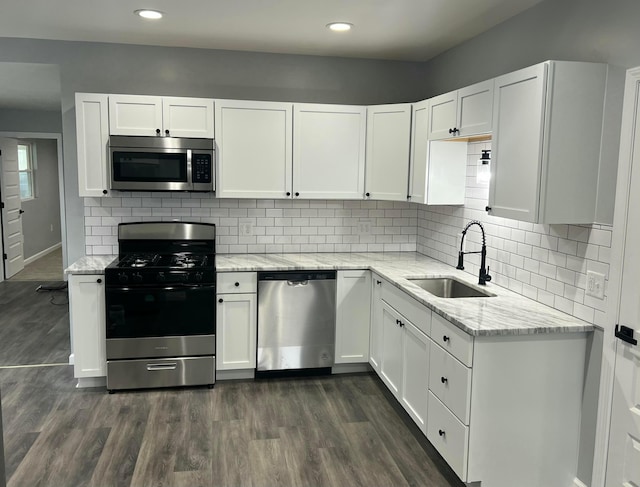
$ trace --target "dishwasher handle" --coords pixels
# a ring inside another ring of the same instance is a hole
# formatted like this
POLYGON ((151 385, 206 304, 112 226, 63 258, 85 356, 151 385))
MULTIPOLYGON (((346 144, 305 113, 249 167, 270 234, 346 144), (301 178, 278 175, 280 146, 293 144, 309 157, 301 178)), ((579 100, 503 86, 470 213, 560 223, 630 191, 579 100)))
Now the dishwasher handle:
POLYGON ((307 280, 287 280, 287 285, 290 286, 295 287, 299 287, 308 285, 309 281, 307 280))
POLYGON ((285 281, 290 285, 295 285, 290 283, 295 283, 295 284, 318 280, 336 280, 336 273, 333 269, 332 271, 284 271, 262 272, 258 272, 258 281, 285 281))

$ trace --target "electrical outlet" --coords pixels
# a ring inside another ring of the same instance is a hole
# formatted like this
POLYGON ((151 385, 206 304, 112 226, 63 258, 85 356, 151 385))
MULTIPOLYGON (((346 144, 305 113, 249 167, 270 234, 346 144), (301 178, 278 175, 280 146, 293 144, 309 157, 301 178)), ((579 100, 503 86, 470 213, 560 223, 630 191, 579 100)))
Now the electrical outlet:
POLYGON ((358 235, 371 235, 371 221, 369 220, 359 220, 358 223, 358 235))
POLYGON ((245 222, 240 221, 239 224, 239 236, 253 236, 254 232, 254 227, 253 223, 249 221, 245 221, 245 222))
POLYGON ((587 271, 586 294, 599 299, 604 299, 605 274, 603 274, 591 271, 587 271))
POLYGON ((54 230, 54 226, 52 223, 50 226, 50 231, 53 232, 54 230))

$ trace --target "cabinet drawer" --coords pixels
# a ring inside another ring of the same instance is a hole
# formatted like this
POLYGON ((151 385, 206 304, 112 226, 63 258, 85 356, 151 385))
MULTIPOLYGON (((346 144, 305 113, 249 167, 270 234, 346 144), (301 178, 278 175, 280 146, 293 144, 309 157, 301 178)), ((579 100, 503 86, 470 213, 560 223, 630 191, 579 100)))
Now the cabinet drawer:
POLYGON ((410 321, 421 331, 428 336, 430 335, 431 325, 431 311, 425 306, 388 282, 383 281, 381 295, 382 299, 385 301, 397 311, 410 321))
POLYGON ((257 293, 257 274, 254 272, 230 272, 226 273, 217 273, 217 294, 234 293, 257 293))
POLYGON ((432 313, 431 336, 432 340, 459 360, 468 367, 472 367, 473 349, 473 337, 460 329, 436 313, 432 313))
POLYGON ((469 411, 471 384, 471 369, 467 367, 439 346, 434 343, 431 347, 429 370, 429 388, 457 417, 461 422, 467 425, 469 424, 469 411))
POLYGON ((468 442, 469 436, 469 428, 462 424, 436 397, 432 392, 429 392, 428 406, 427 435, 428 439, 458 476, 461 480, 465 481, 467 474, 468 442))

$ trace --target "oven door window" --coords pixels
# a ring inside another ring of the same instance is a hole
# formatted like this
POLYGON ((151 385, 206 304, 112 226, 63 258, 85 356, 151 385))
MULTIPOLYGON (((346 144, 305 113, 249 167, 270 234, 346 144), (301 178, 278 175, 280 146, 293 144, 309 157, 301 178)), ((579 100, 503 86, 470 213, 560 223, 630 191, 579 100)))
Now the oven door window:
POLYGON ((179 182, 184 183, 188 182, 187 165, 187 157, 186 153, 165 153, 143 152, 114 151, 112 154, 113 176, 113 180, 119 182, 179 182))
POLYGON ((215 334, 215 286, 185 287, 176 286, 161 288, 107 288, 106 293, 107 326, 106 338, 126 338, 172 336, 201 335, 215 334))

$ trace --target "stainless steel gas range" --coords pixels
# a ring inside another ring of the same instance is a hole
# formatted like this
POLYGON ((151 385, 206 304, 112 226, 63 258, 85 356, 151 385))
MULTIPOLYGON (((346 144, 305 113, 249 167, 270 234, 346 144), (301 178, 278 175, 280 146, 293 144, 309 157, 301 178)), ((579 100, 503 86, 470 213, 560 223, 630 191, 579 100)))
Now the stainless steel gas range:
POLYGON ((118 228, 119 257, 105 269, 107 384, 108 391, 127 389, 203 385, 213 387, 215 380, 216 319, 215 228, 213 224, 179 222, 121 223, 118 228))

